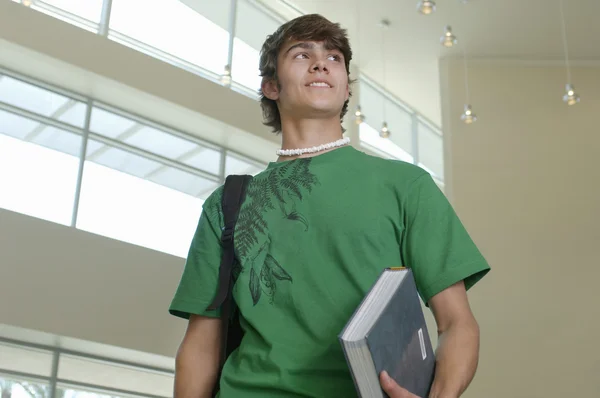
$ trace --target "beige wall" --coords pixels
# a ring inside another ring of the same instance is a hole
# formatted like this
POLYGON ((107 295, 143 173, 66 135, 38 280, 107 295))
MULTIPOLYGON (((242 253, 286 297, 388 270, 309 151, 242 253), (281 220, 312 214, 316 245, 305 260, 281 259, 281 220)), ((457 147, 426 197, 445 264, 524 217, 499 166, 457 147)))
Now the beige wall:
POLYGON ((169 304, 183 270, 184 260, 180 258, 13 212, 0 209, 0 323, 27 329, 149 353, 173 357, 184 331, 186 322, 168 314, 169 304))
POLYGON ((482 328, 481 360, 478 374, 466 398, 521 398, 600 397, 600 350, 596 344, 600 330, 598 281, 600 277, 598 246, 600 239, 600 170, 594 162, 600 154, 600 129, 597 124, 600 111, 600 64, 577 67, 572 70, 573 82, 583 100, 572 108, 562 102, 565 82, 565 69, 559 64, 479 61, 471 62, 469 68, 469 82, 473 107, 480 119, 469 127, 460 121, 465 93, 462 61, 444 61, 441 66, 443 121, 448 147, 447 171, 451 187, 450 195, 457 211, 492 265, 493 271, 472 293, 473 306, 482 328))

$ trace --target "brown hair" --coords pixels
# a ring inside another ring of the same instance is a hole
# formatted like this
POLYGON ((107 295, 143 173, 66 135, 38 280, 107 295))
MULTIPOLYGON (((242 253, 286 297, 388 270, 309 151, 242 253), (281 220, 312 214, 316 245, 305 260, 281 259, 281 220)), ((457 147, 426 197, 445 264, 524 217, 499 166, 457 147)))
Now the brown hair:
MULTIPOLYGON (((337 23, 333 23, 319 14, 310 14, 298 17, 282 25, 272 34, 268 36, 261 49, 259 68, 262 81, 277 80, 277 62, 279 53, 283 44, 289 40, 324 41, 328 47, 335 48, 342 52, 350 84, 350 70, 349 66, 352 56, 352 52, 346 31, 337 23)), ((271 127, 273 132, 280 133, 282 128, 280 114, 276 102, 266 97, 261 89, 259 93, 261 106, 265 125, 271 127)), ((343 106, 340 117, 340 123, 347 111, 349 100, 346 100, 343 106)))

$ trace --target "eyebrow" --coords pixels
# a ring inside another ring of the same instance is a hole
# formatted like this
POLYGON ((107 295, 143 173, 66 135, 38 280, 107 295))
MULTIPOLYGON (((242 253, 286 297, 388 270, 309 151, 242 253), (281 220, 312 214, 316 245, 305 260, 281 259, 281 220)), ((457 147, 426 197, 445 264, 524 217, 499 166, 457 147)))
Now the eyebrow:
POLYGON ((287 54, 293 50, 293 49, 297 48, 310 49, 314 49, 315 46, 314 43, 308 42, 300 42, 293 45, 289 48, 287 49, 286 54, 287 54))
MULTIPOLYGON (((315 43, 311 42, 300 42, 293 45, 289 48, 286 50, 285 54, 287 54, 293 50, 293 49, 300 48, 309 50, 310 49, 314 49, 315 47, 315 43)), ((325 43, 325 49, 331 51, 336 51, 341 52, 339 49, 333 46, 328 43, 325 43)))

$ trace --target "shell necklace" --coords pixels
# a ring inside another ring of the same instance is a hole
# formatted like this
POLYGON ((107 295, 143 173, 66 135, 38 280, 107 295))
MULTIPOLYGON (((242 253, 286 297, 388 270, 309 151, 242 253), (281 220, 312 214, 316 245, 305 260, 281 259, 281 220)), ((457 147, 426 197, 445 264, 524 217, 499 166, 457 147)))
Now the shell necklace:
POLYGON ((276 150, 276 154, 280 156, 295 156, 304 154, 309 153, 314 153, 333 148, 340 147, 346 145, 350 142, 350 137, 346 137, 329 143, 322 144, 318 146, 314 146, 309 148, 285 149, 276 150))

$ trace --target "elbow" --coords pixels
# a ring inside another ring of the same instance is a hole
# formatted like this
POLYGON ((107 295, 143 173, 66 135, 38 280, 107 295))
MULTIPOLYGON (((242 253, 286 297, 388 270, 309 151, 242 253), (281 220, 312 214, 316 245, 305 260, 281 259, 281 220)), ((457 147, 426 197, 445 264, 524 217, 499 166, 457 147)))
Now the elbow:
POLYGON ((479 339, 480 333, 480 327, 475 317, 470 314, 468 316, 458 317, 449 321, 449 322, 438 325, 437 332, 439 337, 444 335, 451 331, 456 331, 460 330, 461 334, 465 334, 475 338, 479 339))

